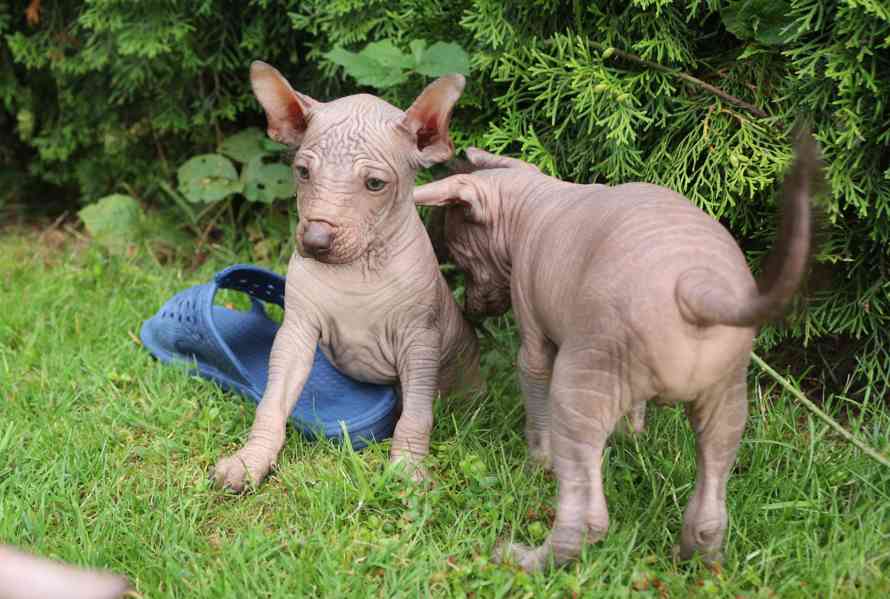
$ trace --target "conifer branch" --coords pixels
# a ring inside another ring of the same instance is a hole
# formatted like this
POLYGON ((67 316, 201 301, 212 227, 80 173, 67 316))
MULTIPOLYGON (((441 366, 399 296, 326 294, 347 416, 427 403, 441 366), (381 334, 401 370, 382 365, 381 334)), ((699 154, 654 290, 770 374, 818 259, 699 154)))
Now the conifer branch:
POLYGON ((590 46, 603 50, 605 59, 614 56, 628 61, 635 62, 649 68, 673 75, 698 87, 726 101, 746 110, 759 118, 767 118, 770 114, 748 102, 730 94, 715 86, 707 83, 685 72, 650 61, 639 56, 613 47, 604 47, 599 43, 588 40, 590 46))
POLYGON ((719 97, 746 110, 760 118, 765 118, 769 116, 766 112, 754 105, 730 94, 721 89, 684 72, 644 59, 637 55, 620 50, 616 48, 614 51, 614 55, 626 60, 636 62, 650 68, 670 74, 695 85, 714 95, 719 97))

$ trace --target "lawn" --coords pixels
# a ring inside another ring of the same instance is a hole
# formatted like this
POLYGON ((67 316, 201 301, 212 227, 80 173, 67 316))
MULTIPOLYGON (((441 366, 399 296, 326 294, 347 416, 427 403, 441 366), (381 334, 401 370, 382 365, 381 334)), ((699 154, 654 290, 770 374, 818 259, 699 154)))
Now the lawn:
MULTIPOLYGON (((209 279, 216 270, 249 255, 218 248, 197 269, 177 260, 164 265, 142 250, 129 257, 111 257, 71 235, 10 231, 0 233, 0 541, 78 564, 109 568, 129 576, 141 597, 404 597, 427 596, 524 597, 890 597, 890 470, 860 453, 753 367, 750 388, 751 417, 729 487, 730 524, 724 567, 712 570, 698 563, 676 564, 670 558, 694 475, 694 438, 680 409, 651 409, 648 431, 640 437, 614 439, 606 453, 605 483, 612 525, 605 541, 588 547, 575 565, 533 577, 488 559, 498 537, 539 543, 550 529, 555 481, 527 465, 522 430, 523 413, 515 376, 516 335, 507 321, 490 322, 483 343, 489 394, 479 403, 437 401, 430 467, 435 483, 428 491, 406 485, 387 466, 386 442, 359 453, 327 443, 308 442, 290 433, 276 473, 257 489, 239 498, 212 488, 207 477, 216 459, 244 441, 255 406, 181 370, 156 363, 137 342, 138 327, 174 292, 209 279)), ((862 409, 837 396, 824 405, 861 439, 889 453, 890 405, 876 397, 862 409)), ((283 273, 284 263, 264 264, 283 273)))

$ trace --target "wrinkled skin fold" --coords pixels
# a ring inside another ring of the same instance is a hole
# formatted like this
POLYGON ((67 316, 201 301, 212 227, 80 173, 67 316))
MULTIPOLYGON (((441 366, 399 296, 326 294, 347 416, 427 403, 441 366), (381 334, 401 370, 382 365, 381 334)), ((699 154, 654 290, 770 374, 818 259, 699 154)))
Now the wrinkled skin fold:
POLYGON ((259 61, 251 66, 251 85, 267 116, 269 136, 297 148, 293 163, 300 216, 296 250, 288 264, 284 318, 271 352, 268 383, 245 446, 217 463, 213 475, 218 485, 237 491, 260 483, 273 466, 285 440, 285 425, 308 377, 317 344, 337 369, 363 382, 400 385, 403 410, 393 433, 391 460, 405 463, 415 478, 423 478, 422 459, 427 455, 433 419, 432 406, 436 394, 472 390, 479 386, 477 338, 471 326, 464 320, 439 269, 433 249, 411 197, 417 169, 449 159, 454 149, 447 130, 451 112, 465 84, 462 75, 444 76, 429 85, 406 112, 365 93, 323 103, 296 92, 276 69, 259 61))
POLYGON ((520 331, 519 376, 526 407, 526 430, 530 456, 554 472, 560 485, 554 529, 541 547, 500 544, 496 557, 516 562, 529 572, 542 569, 551 559, 559 565, 578 557, 583 544, 597 541, 605 535, 610 521, 602 484, 602 454, 610 434, 626 416, 633 430, 643 431, 646 401, 683 404, 697 439, 697 480, 685 512, 679 548, 682 559, 698 552, 705 561, 719 561, 727 523, 726 486, 747 418, 746 372, 757 326, 781 314, 804 278, 810 252, 810 195, 821 169, 816 144, 808 134, 800 135, 795 162, 784 183, 784 211, 775 247, 762 277, 755 281, 733 237, 715 220, 670 189, 642 183, 607 186, 570 184, 545 175, 532 165, 472 148, 466 153, 475 170, 418 187, 414 193, 417 205, 446 206, 445 237, 449 253, 466 275, 466 312, 489 317, 513 308, 520 331))

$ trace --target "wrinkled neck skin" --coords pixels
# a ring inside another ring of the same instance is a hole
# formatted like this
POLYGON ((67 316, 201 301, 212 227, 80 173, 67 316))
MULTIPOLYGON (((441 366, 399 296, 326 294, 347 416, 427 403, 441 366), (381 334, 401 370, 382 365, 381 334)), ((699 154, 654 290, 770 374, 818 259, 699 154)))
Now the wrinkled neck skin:
POLYGON ((398 273, 416 261, 419 255, 429 254, 432 249, 421 220, 414 205, 411 195, 412 187, 391 206, 392 214, 384 217, 375 239, 368 252, 360 261, 360 268, 366 277, 380 276, 385 277, 391 273, 398 273))

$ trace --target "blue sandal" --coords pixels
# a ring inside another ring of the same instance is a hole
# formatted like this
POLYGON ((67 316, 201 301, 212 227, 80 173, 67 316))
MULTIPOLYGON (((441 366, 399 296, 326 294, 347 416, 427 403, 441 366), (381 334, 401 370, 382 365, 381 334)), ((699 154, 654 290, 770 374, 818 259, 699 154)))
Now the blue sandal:
MULTIPOLYGON (((177 294, 163 305, 156 315, 143 323, 139 337, 148 351, 163 363, 177 361, 194 365, 198 374, 215 382, 227 390, 233 390, 259 403, 267 384, 269 355, 279 325, 267 316, 261 300, 283 307, 285 279, 274 273, 251 265, 234 265, 216 274, 212 282, 190 288, 177 294), (247 313, 212 304, 218 289, 234 289, 248 293, 253 309, 247 313)), ((312 370, 291 417, 295 427, 310 439, 321 436, 342 441, 343 434, 340 423, 344 422, 354 449, 361 449, 371 441, 391 437, 397 419, 398 401, 393 387, 359 382, 337 371, 320 350, 316 349, 312 370)))

